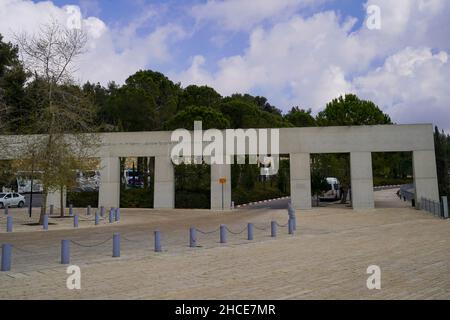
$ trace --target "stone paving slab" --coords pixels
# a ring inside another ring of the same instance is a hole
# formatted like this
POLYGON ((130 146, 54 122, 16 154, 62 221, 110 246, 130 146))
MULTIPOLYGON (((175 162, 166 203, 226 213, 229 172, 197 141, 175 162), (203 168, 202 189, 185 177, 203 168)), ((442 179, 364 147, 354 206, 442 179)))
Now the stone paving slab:
POLYGON ((285 223, 287 213, 283 210, 257 210, 222 213, 199 210, 162 211, 146 210, 122 210, 124 223, 98 229, 58 230, 46 232, 26 232, 0 235, 0 243, 8 241, 25 249, 44 251, 37 253, 16 252, 12 272, 0 272, 0 299, 450 299, 450 220, 442 220, 410 208, 384 208, 356 211, 346 208, 318 208, 297 213, 298 232, 292 237, 283 228, 276 239, 269 238, 268 231, 258 231, 253 242, 245 241, 245 235, 229 236, 230 244, 218 244, 218 234, 207 235, 199 240, 203 247, 191 248, 187 246, 187 229, 193 225, 210 231, 223 222, 236 231, 249 221, 263 225, 274 219, 285 223), (121 232, 137 242, 122 242, 122 258, 111 258, 111 244, 87 249, 73 247, 73 262, 81 267, 81 290, 67 290, 66 285, 66 266, 58 265, 59 243, 62 236, 86 242, 110 236, 112 232, 121 232), (381 268, 381 290, 368 290, 366 268, 374 264, 381 268), (165 251, 161 253, 152 252, 152 232, 156 227, 162 231, 165 251))

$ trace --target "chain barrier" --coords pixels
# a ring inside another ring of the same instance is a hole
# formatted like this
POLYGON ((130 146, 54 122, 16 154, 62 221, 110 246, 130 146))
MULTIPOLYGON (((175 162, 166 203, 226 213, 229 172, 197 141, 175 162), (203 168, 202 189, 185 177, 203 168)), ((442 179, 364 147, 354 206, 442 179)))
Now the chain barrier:
POLYGON ((225 227, 226 230, 232 234, 237 235, 241 234, 245 231, 247 230, 247 225, 245 228, 238 232, 234 232, 227 227, 225 227))
POLYGON ((203 231, 201 230, 196 228, 195 230, 202 234, 206 235, 214 233, 219 231, 220 229, 220 227, 212 231, 207 231, 209 232, 203 231))
POLYGON ((98 243, 89 245, 83 244, 73 240, 70 240, 70 242, 78 246, 83 247, 89 248, 94 247, 96 247, 104 244, 112 239, 111 235, 110 237, 109 237, 105 240, 98 243))
POLYGON ((146 240, 144 239, 140 240, 136 239, 130 239, 124 235, 121 235, 121 238, 127 241, 132 242, 140 242, 146 240))
POLYGON ((281 228, 284 228, 288 226, 289 224, 289 222, 283 225, 281 225, 277 222, 276 221, 276 225, 281 228))
POLYGON ((258 227, 257 225, 254 225, 254 228, 261 231, 266 231, 270 228, 270 224, 269 226, 262 227, 258 227))

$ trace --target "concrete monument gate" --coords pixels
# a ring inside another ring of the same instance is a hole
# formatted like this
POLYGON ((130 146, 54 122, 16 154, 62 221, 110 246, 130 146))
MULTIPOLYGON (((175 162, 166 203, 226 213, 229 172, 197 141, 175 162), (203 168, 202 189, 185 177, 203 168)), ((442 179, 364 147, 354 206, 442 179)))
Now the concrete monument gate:
MULTIPOLYGON (((374 207, 372 168, 371 152, 413 152, 413 171, 416 194, 416 204, 423 197, 439 202, 433 131, 432 124, 414 124, 410 125, 386 125, 292 128, 268 129, 263 130, 279 130, 279 154, 290 154, 291 203, 297 209, 311 209, 311 199, 310 154, 315 153, 350 153, 350 158, 353 209, 366 209, 374 207)), ((120 186, 119 157, 155 157, 154 198, 154 208, 174 208, 175 191, 174 170, 170 155, 173 147, 177 142, 171 141, 171 131, 159 131, 155 132, 117 132, 100 134, 100 146, 94 156, 100 158, 101 183, 99 190, 99 206, 119 207, 120 186)), ((230 164, 211 164, 211 209, 222 209, 222 191, 226 209, 231 207, 231 175, 230 164), (219 182, 219 178, 225 178, 227 182, 222 186, 219 182)), ((0 138, 8 144, 7 148, 0 155, 0 159, 16 159, 20 157, 20 148, 24 142, 25 136, 4 136, 0 138)), ((59 207, 58 192, 48 195, 49 204, 59 207)))

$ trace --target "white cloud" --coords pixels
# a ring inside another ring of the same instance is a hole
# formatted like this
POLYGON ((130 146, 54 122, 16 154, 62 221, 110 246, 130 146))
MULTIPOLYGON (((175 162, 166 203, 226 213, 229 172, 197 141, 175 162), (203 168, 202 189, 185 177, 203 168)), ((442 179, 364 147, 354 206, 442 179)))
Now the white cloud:
POLYGON ((429 48, 419 48, 415 49, 408 47, 386 59, 384 65, 376 70, 354 80, 355 89, 361 97, 373 100, 382 105, 395 121, 405 123, 418 122, 429 122, 434 123, 450 132, 450 90, 448 90, 450 81, 450 61, 447 53, 443 51, 433 54, 429 48))
MULTIPOLYGON (((82 25, 88 35, 87 53, 78 60, 79 67, 76 76, 82 81, 100 82, 104 84, 112 80, 121 83, 130 75, 140 69, 145 69, 149 64, 164 63, 171 59, 169 47, 172 42, 182 38, 186 35, 183 29, 175 24, 168 24, 158 27, 146 35, 138 36, 137 31, 140 25, 153 17, 155 13, 151 11, 145 11, 140 18, 135 20, 123 28, 112 28, 96 17, 82 17, 82 25)), ((4 35, 6 40, 13 41, 13 34, 22 32, 33 33, 42 25, 54 19, 65 25, 70 17, 66 7, 58 7, 50 1, 35 3, 29 0, 0 0, 0 32, 4 35)))
MULTIPOLYGON (((285 110, 296 104, 317 111, 324 107, 325 103, 341 94, 354 92, 372 100, 392 115, 393 119, 399 122, 434 122, 450 131, 449 66, 447 58, 450 47, 449 35, 450 25, 450 2, 445 0, 380 0, 374 1, 370 0, 364 5, 377 4, 381 10, 381 30, 370 30, 364 26, 354 31, 355 18, 343 18, 334 12, 319 12, 308 18, 291 14, 288 19, 274 23, 271 27, 253 27, 249 33, 249 44, 242 54, 223 58, 217 62, 217 71, 209 72, 204 66, 205 62, 191 66, 188 70, 177 75, 183 84, 189 84, 190 72, 195 69, 195 83, 204 83, 214 86, 223 94, 248 91, 266 94, 271 102, 285 110), (381 63, 382 67, 374 70, 381 63)), ((231 11, 238 10, 232 0, 230 4, 211 2, 206 5, 201 18, 218 19, 218 24, 233 29, 250 27, 270 17, 270 10, 258 20, 253 20, 247 16, 248 24, 245 23, 246 12, 233 21, 231 11), (218 7, 224 9, 220 16, 218 7)), ((278 12, 272 8, 274 16, 278 12)))
POLYGON ((222 27, 226 29, 235 31, 242 30, 248 30, 260 23, 266 20, 270 20, 279 19, 283 17, 289 16, 298 9, 320 4, 326 0, 285 0, 281 1, 265 0, 231 0, 223 1, 211 0, 204 4, 195 5, 192 9, 192 14, 198 22, 211 21, 217 23, 222 27))

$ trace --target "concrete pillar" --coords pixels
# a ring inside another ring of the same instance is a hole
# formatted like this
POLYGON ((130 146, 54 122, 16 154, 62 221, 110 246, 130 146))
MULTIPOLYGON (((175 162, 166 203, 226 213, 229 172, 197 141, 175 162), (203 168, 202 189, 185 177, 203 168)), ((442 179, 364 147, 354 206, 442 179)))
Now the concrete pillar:
POLYGON ((211 209, 222 210, 222 184, 219 183, 219 179, 224 178, 227 180, 223 185, 223 206, 224 210, 229 210, 231 207, 231 165, 227 164, 211 164, 211 185, 210 189, 211 195, 210 203, 211 205, 211 209))
MULTIPOLYGON (((52 204, 55 210, 55 213, 59 214, 61 207, 61 192, 60 190, 57 190, 53 191, 49 191, 47 195, 46 202, 46 204, 49 211, 49 209, 52 204)), ((63 195, 63 209, 65 209, 66 205, 66 197, 67 195, 66 188, 64 188, 63 195)))
POLYGON ((374 208, 373 180, 372 165, 372 157, 371 152, 350 152, 350 162, 352 202, 353 209, 369 209, 374 208))
POLYGON ((291 202, 292 206, 296 209, 311 209, 312 205, 311 190, 311 180, 310 157, 310 153, 299 153, 297 154, 290 154, 290 178, 291 198, 291 202))
POLYGON ((174 170, 173 165, 170 156, 156 156, 155 159, 154 187, 154 208, 174 208, 175 200, 175 193, 174 170))
POLYGON ((100 175, 99 198, 99 202, 98 206, 111 207, 119 207, 120 203, 120 164, 119 157, 107 157, 101 158, 100 165, 100 175))
POLYGON ((437 179, 437 175, 435 153, 432 149, 429 151, 413 151, 413 170, 415 189, 415 198, 420 199, 423 197, 433 201, 439 202, 439 195, 437 179))

